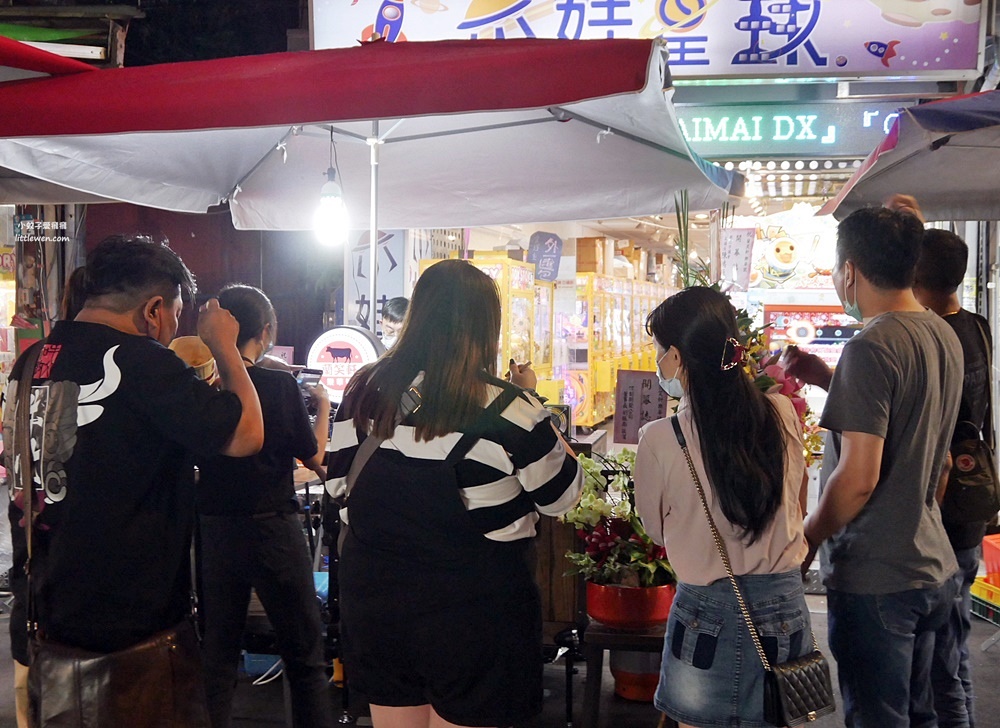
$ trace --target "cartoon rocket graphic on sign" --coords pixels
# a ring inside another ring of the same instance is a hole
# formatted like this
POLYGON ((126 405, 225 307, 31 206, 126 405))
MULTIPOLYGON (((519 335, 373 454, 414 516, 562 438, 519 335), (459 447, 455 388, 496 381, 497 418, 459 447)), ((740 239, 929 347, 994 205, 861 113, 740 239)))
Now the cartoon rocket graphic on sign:
POLYGON ((881 59, 882 64, 886 67, 889 67, 889 60, 897 56, 895 48, 901 42, 897 40, 891 40, 888 44, 878 41, 873 41, 865 42, 864 45, 868 52, 881 59))
POLYGON ((383 0, 378 12, 374 25, 374 31, 384 40, 393 42, 400 38, 404 14, 404 0, 383 0))

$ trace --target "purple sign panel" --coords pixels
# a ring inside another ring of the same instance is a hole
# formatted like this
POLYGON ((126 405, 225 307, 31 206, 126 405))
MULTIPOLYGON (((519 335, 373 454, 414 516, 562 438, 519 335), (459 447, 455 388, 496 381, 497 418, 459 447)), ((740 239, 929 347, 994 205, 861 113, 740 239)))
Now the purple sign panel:
POLYGON ((665 38, 671 72, 676 78, 840 77, 845 78, 878 76, 974 78, 981 70, 987 2, 977 0, 743 0, 464 0, 313 0, 313 48, 349 47, 376 35, 388 41, 528 37, 583 39, 596 38, 665 38))
POLYGON ((649 422, 666 417, 667 411, 668 397, 659 386, 655 372, 624 370, 619 370, 617 374, 614 421, 614 442, 624 444, 638 444, 639 429, 649 422))

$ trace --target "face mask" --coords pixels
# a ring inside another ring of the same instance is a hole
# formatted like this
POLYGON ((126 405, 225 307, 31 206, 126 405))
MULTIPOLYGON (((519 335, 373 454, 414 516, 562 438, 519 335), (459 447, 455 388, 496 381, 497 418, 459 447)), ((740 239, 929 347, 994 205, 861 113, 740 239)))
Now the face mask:
POLYGON ((397 336, 384 336, 381 340, 386 349, 391 349, 397 341, 397 336))
MULTIPOLYGON (((857 301, 857 287, 855 281, 854 292, 854 302, 842 301, 842 305, 846 314, 850 316, 860 323, 864 323, 864 318, 857 301)), ((846 289, 845 291, 845 298, 846 296, 846 289)))
POLYGON ((669 396, 676 399, 680 399, 684 394, 684 390, 680 380, 675 377, 667 379, 661 375, 659 364, 665 354, 656 361, 656 373, 659 385, 664 392, 669 396))

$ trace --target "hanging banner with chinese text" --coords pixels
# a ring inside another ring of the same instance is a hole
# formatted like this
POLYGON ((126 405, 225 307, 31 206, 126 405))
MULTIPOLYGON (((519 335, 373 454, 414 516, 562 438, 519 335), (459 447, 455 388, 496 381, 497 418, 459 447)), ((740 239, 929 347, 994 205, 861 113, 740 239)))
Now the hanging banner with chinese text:
POLYGON ((721 230, 720 242, 721 264, 721 276, 724 281, 734 283, 737 290, 747 290, 753 261, 752 256, 756 235, 756 228, 725 228, 721 230))
POLYGON ((313 0, 313 48, 351 47, 376 35, 388 41, 532 37, 579 39, 665 37, 671 72, 677 78, 924 76, 973 79, 981 73, 988 3, 977 0, 804 0, 771 3, 757 0, 488 0, 313 0))

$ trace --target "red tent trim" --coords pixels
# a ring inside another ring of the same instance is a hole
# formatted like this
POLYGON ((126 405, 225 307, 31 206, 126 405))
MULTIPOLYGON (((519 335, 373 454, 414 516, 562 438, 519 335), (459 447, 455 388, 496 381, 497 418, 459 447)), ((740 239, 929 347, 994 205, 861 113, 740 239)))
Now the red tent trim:
POLYGON ((8 67, 48 74, 55 76, 68 75, 94 71, 98 69, 81 61, 67 58, 58 55, 6 37, 0 36, 0 66, 8 67))
POLYGON ((586 99, 640 92, 646 83, 651 53, 660 51, 652 40, 586 40, 513 39, 392 43, 376 42, 353 48, 274 54, 104 70, 100 72, 0 84, 0 107, 19 111, 0 118, 0 137, 74 135, 250 127, 392 118, 561 105, 586 99), (557 65, 559 73, 538 73, 557 65))

